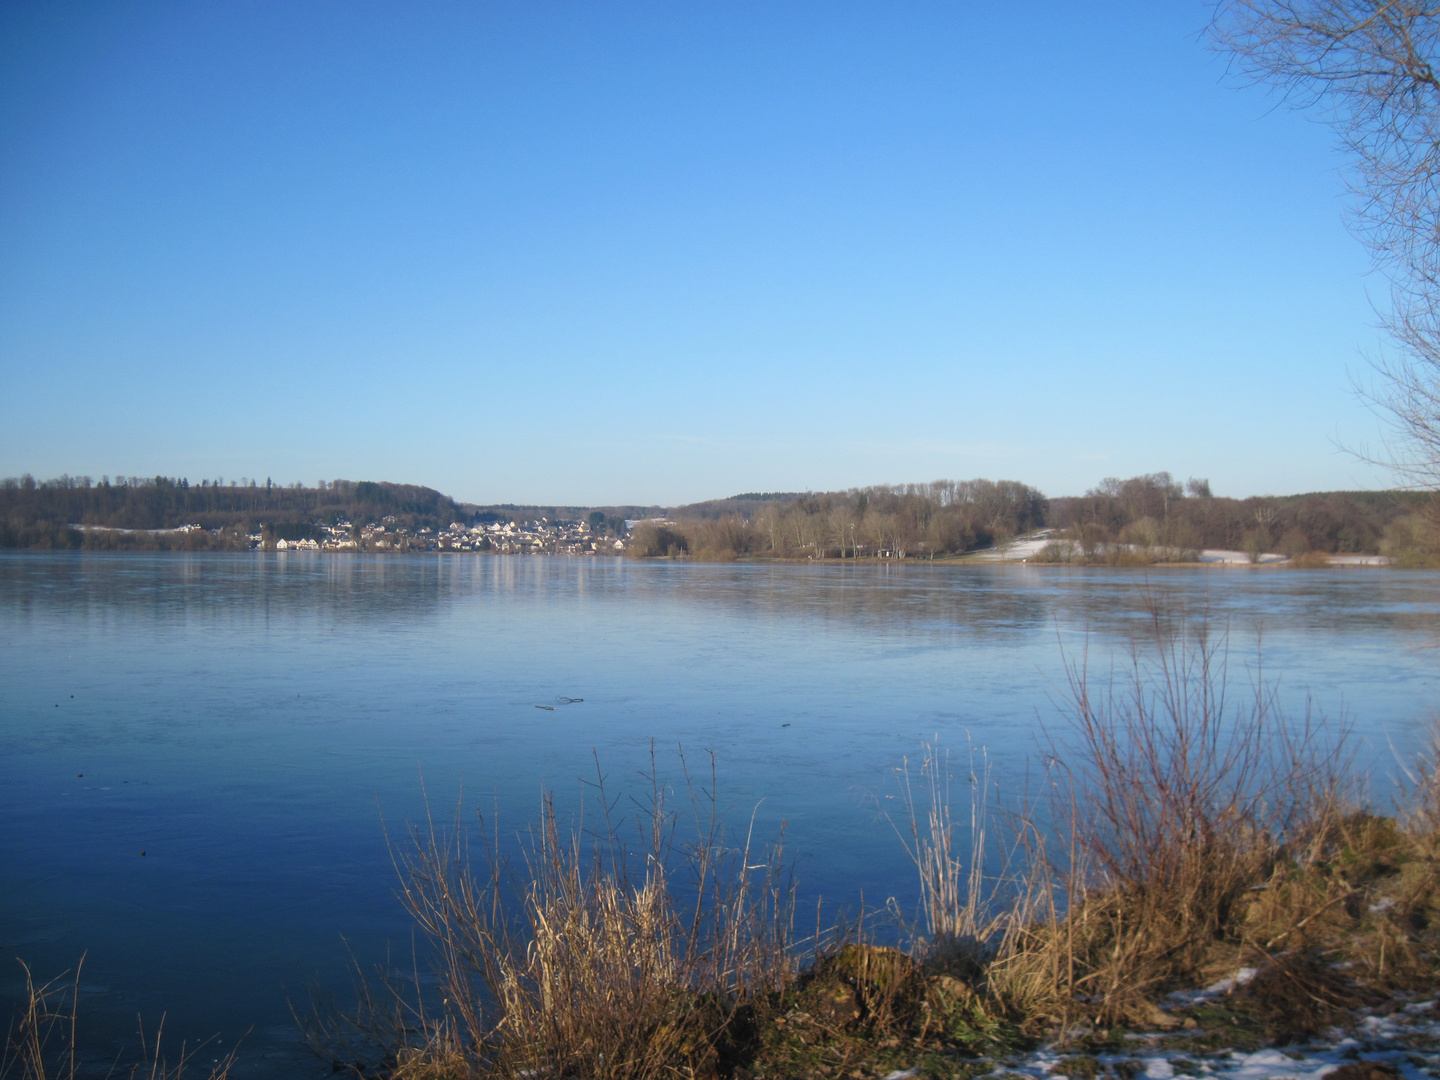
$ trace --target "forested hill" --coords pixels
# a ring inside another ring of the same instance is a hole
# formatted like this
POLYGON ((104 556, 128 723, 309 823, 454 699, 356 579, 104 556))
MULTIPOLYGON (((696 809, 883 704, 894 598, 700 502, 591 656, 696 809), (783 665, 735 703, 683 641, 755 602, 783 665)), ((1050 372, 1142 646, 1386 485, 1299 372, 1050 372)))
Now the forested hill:
POLYGON ((1051 499, 1048 525, 1103 540, 1139 541, 1153 533, 1158 542, 1180 547, 1242 549, 1250 538, 1257 538, 1266 549, 1291 554, 1307 551, 1331 553, 1377 553, 1390 526, 1400 518, 1435 509, 1434 494, 1411 491, 1337 491, 1237 499, 1210 495, 1208 483, 1192 481, 1187 489, 1172 481, 1167 472, 1124 479, 1108 479, 1082 496, 1051 499))
POLYGON ((426 487, 385 482, 337 480, 312 487, 264 482, 226 483, 162 477, 106 479, 96 483, 87 478, 64 477, 38 482, 27 476, 0 481, 0 547, 172 547, 218 549, 243 546, 242 537, 265 528, 278 535, 301 534, 315 521, 332 522, 341 518, 359 523, 394 518, 396 524, 412 528, 440 528, 465 515, 453 499, 426 487), (201 525, 201 530, 165 538, 148 535, 131 536, 109 530, 173 530, 189 525, 201 525), (87 531, 71 528, 76 525, 93 527, 87 531))
POLYGON ((1403 548, 1430 548, 1436 499, 1427 493, 1396 491, 1331 492, 1238 499, 1213 495, 1207 480, 1179 483, 1167 472, 1106 479, 1083 495, 1050 499, 1019 482, 978 480, 875 486, 832 492, 747 494, 674 508, 670 523, 643 525, 630 540, 630 555, 688 554, 705 560, 755 557, 831 559, 875 555, 898 558, 957 555, 1046 527, 1074 543, 1087 557, 1104 558, 1161 548, 1178 557, 1197 557, 1202 548, 1277 551, 1293 557, 1312 553, 1376 553, 1386 548, 1404 563, 1403 548))
MULTIPOLYGON (((666 525, 648 522, 627 542, 631 555, 683 553, 702 558, 840 558, 879 553, 902 557, 960 554, 1048 526, 1089 552, 1138 547, 1192 551, 1203 548, 1258 549, 1288 554, 1396 551, 1417 544, 1428 552, 1440 543, 1435 495, 1401 491, 1333 492, 1239 499, 1214 496, 1203 479, 1181 484, 1163 472, 1104 481, 1081 496, 1048 499, 1036 489, 1013 481, 974 480, 874 486, 827 493, 750 493, 670 509, 666 525)), ((593 535, 626 538, 625 521, 664 516, 657 506, 586 507, 460 504, 427 486, 340 479, 315 486, 199 481, 164 477, 103 479, 65 477, 38 482, 28 476, 0 481, 0 547, 75 548, 249 549, 259 533, 266 541, 316 539, 346 521, 358 537, 364 526, 411 532, 504 522, 583 522, 593 535)))
POLYGON ((667 512, 665 507, 654 505, 644 506, 633 504, 594 506, 523 504, 504 503, 496 504, 467 504, 461 504, 462 511, 479 521, 537 521, 544 519, 551 521, 582 521, 598 513, 607 520, 641 519, 662 516, 667 512))
POLYGON ((799 501, 812 494, 803 492, 747 493, 680 506, 671 510, 672 516, 696 519, 718 519, 733 515, 750 518, 773 504, 786 504, 799 501))

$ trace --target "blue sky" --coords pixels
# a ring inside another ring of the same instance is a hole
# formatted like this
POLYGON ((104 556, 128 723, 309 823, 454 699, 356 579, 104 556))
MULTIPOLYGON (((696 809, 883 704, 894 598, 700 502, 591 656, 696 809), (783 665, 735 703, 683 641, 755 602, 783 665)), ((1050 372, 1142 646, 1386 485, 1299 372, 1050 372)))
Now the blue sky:
POLYGON ((1210 5, 1198 2, 983 5, 971 3, 374 3, 367 0, 5 3, 0 18, 0 473, 391 480, 424 483, 467 501, 672 504, 754 490, 798 490, 975 476, 1024 480, 1052 495, 1079 493, 1103 478, 1165 469, 1234 496, 1389 485, 1392 478, 1341 449, 1376 447, 1380 429, 1351 390, 1381 346, 1372 305, 1385 291, 1344 222, 1342 163, 1326 128, 1232 82, 1201 36, 1210 5))

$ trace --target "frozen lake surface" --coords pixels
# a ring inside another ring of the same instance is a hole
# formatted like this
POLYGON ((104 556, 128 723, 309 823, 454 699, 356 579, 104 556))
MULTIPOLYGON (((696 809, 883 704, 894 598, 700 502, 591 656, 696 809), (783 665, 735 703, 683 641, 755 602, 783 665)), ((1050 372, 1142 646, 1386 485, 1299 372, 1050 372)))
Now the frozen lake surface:
POLYGON ((1440 575, 1374 569, 1121 571, 1008 565, 701 565, 535 557, 110 554, 5 552, 0 554, 0 992, 7 1007, 22 987, 16 956, 47 977, 86 957, 82 1006, 96 1053, 133 1037, 137 1012, 151 1025, 165 1012, 168 1038, 244 1038, 239 1077, 326 1071, 304 1056, 286 1000, 304 1001, 310 980, 345 999, 349 947, 364 964, 411 954, 411 929, 398 901, 381 816, 393 834, 424 812, 421 784, 446 819, 461 793, 512 833, 533 818, 546 786, 570 807, 598 757, 614 793, 636 784, 654 741, 665 778, 677 781, 679 745, 694 766, 713 750, 726 812, 770 838, 782 823, 807 896, 849 906, 914 905, 912 871, 878 807, 894 789, 893 770, 933 737, 960 752, 968 739, 987 748, 998 786, 1019 788, 1058 712, 1066 654, 1103 676, 1146 628, 1146 595, 1228 632, 1232 684, 1248 691, 1262 642, 1264 672, 1292 717, 1307 705, 1350 722, 1376 791, 1421 744, 1440 697, 1440 575))

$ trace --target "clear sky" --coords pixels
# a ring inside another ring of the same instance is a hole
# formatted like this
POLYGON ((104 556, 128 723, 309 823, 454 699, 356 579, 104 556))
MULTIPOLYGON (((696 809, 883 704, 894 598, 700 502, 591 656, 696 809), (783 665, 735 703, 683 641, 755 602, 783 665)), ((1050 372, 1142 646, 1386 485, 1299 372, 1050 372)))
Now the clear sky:
POLYGON ((1380 344, 1372 304, 1385 290, 1345 223, 1341 162, 1327 129, 1231 82, 1201 36, 1211 6, 1195 0, 982 4, 967 2, 395 2, 311 0, 4 2, 0 2, 0 474, 379 479, 423 483, 466 501, 671 504, 731 494, 982 476, 1027 481, 1050 495, 1077 494, 1104 478, 1165 469, 1234 496, 1391 484, 1339 447, 1375 446, 1379 427, 1351 390, 1380 344))

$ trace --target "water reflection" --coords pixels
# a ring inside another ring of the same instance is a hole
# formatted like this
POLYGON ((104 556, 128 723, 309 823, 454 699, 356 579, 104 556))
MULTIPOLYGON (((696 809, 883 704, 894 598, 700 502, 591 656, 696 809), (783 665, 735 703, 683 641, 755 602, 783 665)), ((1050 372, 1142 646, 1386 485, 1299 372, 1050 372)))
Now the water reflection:
POLYGON ((619 559, 319 556, 300 553, 258 555, 69 553, 57 555, 7 553, 0 561, 0 602, 13 613, 61 609, 93 615, 108 607, 146 613, 156 622, 196 619, 262 620, 276 613, 349 621, 437 615, 480 597, 606 603, 625 598, 644 605, 665 602, 711 609, 718 617, 811 620, 863 629, 881 625, 901 633, 1005 633, 1061 624, 1090 625, 1104 634, 1125 634, 1145 617, 1149 596, 1166 609, 1208 614, 1215 623, 1254 622, 1327 631, 1360 624, 1418 633, 1434 632, 1437 611, 1434 576, 1423 572, 1175 570, 1148 572, 1054 567, 909 564, 797 566, 786 564, 693 565, 662 563, 632 564, 619 559))

